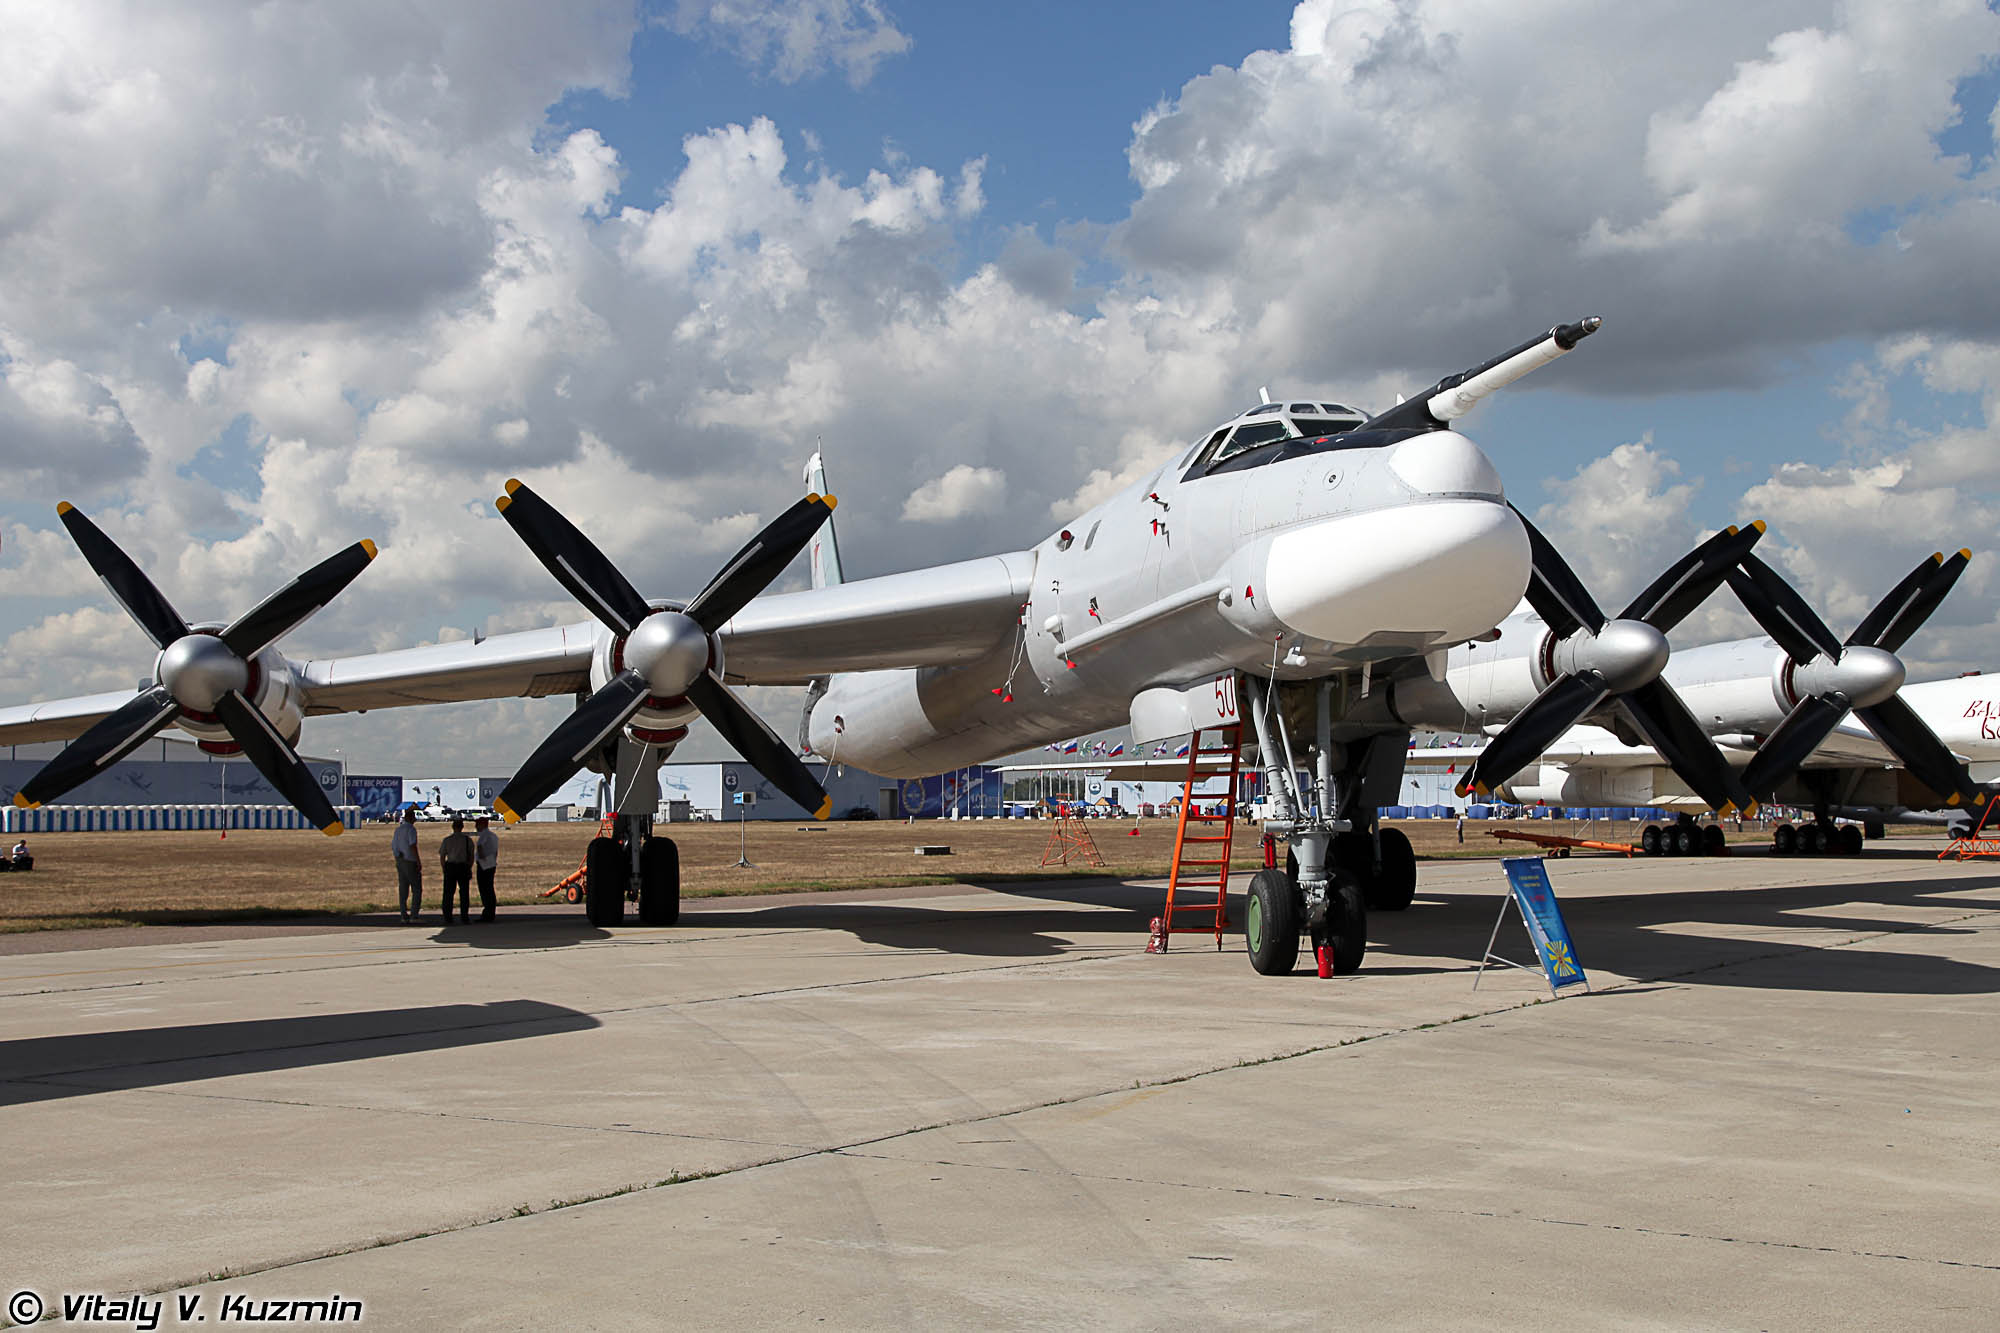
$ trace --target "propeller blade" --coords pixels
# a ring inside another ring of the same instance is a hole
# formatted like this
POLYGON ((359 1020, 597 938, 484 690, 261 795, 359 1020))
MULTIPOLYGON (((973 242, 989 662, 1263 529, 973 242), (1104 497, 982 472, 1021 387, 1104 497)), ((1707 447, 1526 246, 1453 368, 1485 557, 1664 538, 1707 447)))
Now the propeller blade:
POLYGON ((1745 528, 1728 527, 1718 532, 1676 561, 1626 607, 1620 618, 1644 620, 1664 633, 1674 628, 1714 592, 1729 571, 1763 535, 1766 525, 1760 520, 1745 528))
POLYGON ((1799 701, 1751 759, 1743 774, 1743 783, 1751 792, 1769 795, 1778 781, 1795 770, 1841 721, 1849 709, 1819 696, 1807 696, 1799 701))
POLYGON ((70 743, 19 789, 13 800, 17 807, 31 809, 59 796, 104 770, 171 723, 180 714, 180 707, 163 686, 155 685, 107 716, 70 743))
POLYGON ((378 554, 374 542, 365 539, 314 566, 230 624, 221 634, 222 641, 238 656, 248 660, 316 613, 358 576, 378 554))
POLYGON ((1720 814, 1733 808, 1747 816, 1756 813, 1757 802, 1681 698, 1664 680, 1657 679, 1620 697, 1619 702, 1637 729, 1642 733, 1694 793, 1720 814))
POLYGON ((636 713, 648 695, 650 686, 637 672, 626 669, 583 702, 535 750, 495 800, 494 807, 510 823, 518 822, 559 788, 636 713))
POLYGON ((137 565, 78 509, 66 501, 58 504, 57 513, 85 558, 116 599, 161 649, 189 633, 186 623, 137 565))
POLYGON ((1567 637, 1582 628, 1595 632, 1602 627, 1606 619, 1587 589, 1558 551, 1517 507, 1513 509, 1528 534, 1531 548, 1531 578, 1526 593, 1527 599, 1552 632, 1559 638, 1567 637))
POLYGON ((344 827, 312 772, 266 716, 239 691, 230 690, 217 701, 215 712, 245 755, 282 796, 327 836, 338 836, 344 827))
POLYGON ((771 522, 742 548, 685 608, 685 613, 712 634, 717 631, 782 572, 806 545, 837 504, 835 497, 808 494, 771 522))
POLYGON ((1746 608, 1788 656, 1801 665, 1822 654, 1838 659, 1842 644, 1796 591, 1757 556, 1745 553, 1736 567, 1730 569, 1725 577, 1746 608))
MULTIPOLYGON (((1876 629, 1871 625, 1876 613, 1872 612, 1861 628, 1873 629, 1870 642, 1890 652, 1897 652, 1934 611, 1962 575, 1971 557, 1969 549, 1962 549, 1935 565, 1927 561, 1912 573, 1911 580, 1921 577, 1921 585, 1913 596, 1898 600, 1898 607, 1884 628, 1876 629)), ((1848 643, 1863 642, 1860 627, 1848 643)))
POLYGON ((685 695, 717 730, 726 742, 781 792, 821 821, 829 818, 833 802, 795 753, 752 711, 733 694, 711 670, 696 678, 685 695))
POLYGON ((522 482, 511 478, 506 484, 506 494, 495 501, 497 510, 556 579, 605 625, 620 635, 628 634, 651 613, 651 608, 604 554, 565 517, 522 482))
POLYGON ((1978 804, 1984 794, 1959 761, 1915 711, 1898 696, 1892 696, 1879 704, 1854 710, 1856 714, 1897 757, 1914 778, 1946 798, 1948 805, 1978 804))
POLYGON ((1609 693, 1599 677, 1592 675, 1562 675, 1552 682, 1490 742, 1456 790, 1462 796, 1472 789, 1489 793, 1539 756, 1551 743, 1599 704, 1609 693))

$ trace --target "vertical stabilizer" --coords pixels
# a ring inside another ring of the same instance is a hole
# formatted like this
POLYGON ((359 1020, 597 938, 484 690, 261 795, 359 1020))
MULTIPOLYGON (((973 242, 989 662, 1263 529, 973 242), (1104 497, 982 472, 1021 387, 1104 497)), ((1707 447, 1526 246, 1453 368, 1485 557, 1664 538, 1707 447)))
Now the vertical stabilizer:
MULTIPOLYGON (((809 550, 809 556, 812 587, 817 588, 840 584, 843 580, 833 520, 830 514, 813 537, 809 550)), ((804 467, 804 482, 811 492, 823 495, 830 494, 821 453, 816 450, 804 467)))

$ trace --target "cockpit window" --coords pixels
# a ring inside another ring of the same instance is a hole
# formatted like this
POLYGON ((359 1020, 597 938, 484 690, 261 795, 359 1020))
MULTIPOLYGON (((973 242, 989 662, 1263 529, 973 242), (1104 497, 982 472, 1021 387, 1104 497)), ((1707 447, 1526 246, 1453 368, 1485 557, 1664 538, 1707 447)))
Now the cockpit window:
POLYGON ((1322 405, 1325 414, 1333 416, 1352 416, 1358 418, 1365 418, 1366 414, 1356 409, 1337 403, 1330 403, 1322 405))
POLYGON ((1339 420, 1314 417, 1294 417, 1293 422, 1303 436, 1312 437, 1335 434, 1353 429, 1361 424, 1359 418, 1348 418, 1339 420))
POLYGON ((1292 415, 1305 414, 1316 414, 1319 410, 1318 405, 1310 403, 1291 403, 1287 409, 1292 415))
POLYGON ((1263 444, 1285 438, 1289 434, 1283 421, 1257 421, 1238 426, 1229 440, 1215 455, 1212 461, 1220 462, 1263 444))
POLYGON ((1281 411, 1281 406, 1273 403, 1265 403, 1243 414, 1247 417, 1264 415, 1281 411))

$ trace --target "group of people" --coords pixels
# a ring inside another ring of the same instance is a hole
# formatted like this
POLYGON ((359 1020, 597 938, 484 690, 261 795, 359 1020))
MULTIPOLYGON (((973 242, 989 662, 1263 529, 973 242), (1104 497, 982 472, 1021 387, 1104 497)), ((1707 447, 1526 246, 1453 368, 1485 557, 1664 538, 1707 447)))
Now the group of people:
POLYGON ((0 859, 0 871, 27 871, 33 868, 34 860, 29 850, 26 840, 22 839, 14 845, 9 856, 0 859))
MULTIPOLYGON (((476 818, 474 834, 465 833, 463 818, 453 817, 450 831, 438 846, 444 887, 443 922, 451 925, 455 900, 460 924, 469 924, 470 885, 475 871, 483 910, 479 920, 487 923, 495 918, 496 902, 494 886, 500 842, 487 817, 476 818)), ((423 873, 413 809, 406 809, 393 837, 392 847, 397 873, 400 920, 406 925, 417 922, 422 907, 423 873)))

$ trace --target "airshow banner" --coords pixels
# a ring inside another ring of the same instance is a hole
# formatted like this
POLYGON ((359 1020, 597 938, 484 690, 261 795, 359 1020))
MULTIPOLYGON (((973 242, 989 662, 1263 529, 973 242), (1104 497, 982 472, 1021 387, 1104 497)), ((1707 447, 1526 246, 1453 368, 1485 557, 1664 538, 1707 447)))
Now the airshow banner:
POLYGON ((1511 889, 1536 948, 1549 985, 1555 992, 1566 986, 1587 984, 1542 859, 1537 857, 1503 858, 1511 889))

